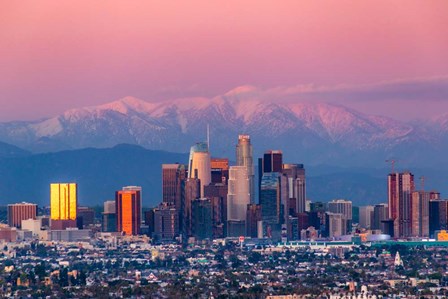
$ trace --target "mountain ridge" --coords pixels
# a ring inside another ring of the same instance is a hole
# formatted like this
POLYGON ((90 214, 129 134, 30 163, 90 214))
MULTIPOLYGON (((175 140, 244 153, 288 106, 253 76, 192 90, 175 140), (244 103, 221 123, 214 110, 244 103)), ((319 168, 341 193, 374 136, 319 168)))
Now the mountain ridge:
POLYGON ((442 117, 428 123, 424 126, 401 122, 387 117, 365 114, 338 104, 299 102, 276 102, 257 98, 250 87, 243 87, 214 98, 187 98, 170 101, 155 101, 149 102, 132 97, 128 97, 101 105, 68 110, 57 116, 40 121, 0 123, 0 140, 36 152, 56 151, 89 147, 107 148, 122 143, 136 144, 152 150, 180 151, 187 152, 191 144, 205 139, 206 125, 210 125, 214 153, 220 157, 231 153, 228 147, 236 143, 237 135, 243 133, 250 134, 254 141, 260 143, 255 154, 260 155, 263 150, 275 147, 289 153, 294 160, 301 159, 315 164, 328 163, 334 158, 343 161, 359 163, 369 156, 379 160, 403 154, 407 157, 422 156, 421 149, 425 149, 435 158, 443 158, 440 152, 448 142, 448 121, 444 122, 442 117))

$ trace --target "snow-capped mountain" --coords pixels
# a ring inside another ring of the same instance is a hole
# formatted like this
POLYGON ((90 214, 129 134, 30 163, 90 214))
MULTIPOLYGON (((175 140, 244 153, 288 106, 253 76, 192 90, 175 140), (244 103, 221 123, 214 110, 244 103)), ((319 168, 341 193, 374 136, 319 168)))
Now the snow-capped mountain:
POLYGON ((216 156, 225 155, 233 159, 237 135, 243 133, 251 135, 257 156, 265 149, 282 149, 288 157, 297 161, 324 162, 336 159, 363 161, 368 157, 376 157, 382 162, 386 157, 406 155, 413 159, 419 156, 421 149, 429 150, 436 144, 430 133, 436 122, 439 134, 448 131, 448 118, 440 119, 424 129, 417 125, 406 124, 386 117, 367 115, 342 106, 325 103, 284 102, 268 101, 255 96, 245 97, 245 90, 240 88, 214 98, 190 98, 171 101, 149 102, 131 97, 127 97, 104 105, 69 110, 58 116, 40 121, 28 122, 12 122, 0 124, 0 140, 36 152, 93 147, 108 147, 123 143, 137 144, 150 149, 158 149, 176 152, 187 152, 191 144, 206 139, 206 127, 209 123, 211 134, 211 151, 216 156))

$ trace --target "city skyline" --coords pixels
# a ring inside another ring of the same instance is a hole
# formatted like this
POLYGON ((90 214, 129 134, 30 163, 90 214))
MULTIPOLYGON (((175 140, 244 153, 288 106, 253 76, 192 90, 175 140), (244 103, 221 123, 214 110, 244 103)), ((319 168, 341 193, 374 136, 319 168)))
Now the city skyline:
POLYGON ((36 1, 3 1, 0 6, 0 298, 196 298, 325 299, 448 298, 448 92, 448 0, 394 0, 281 0, 210 1, 120 0, 36 1))

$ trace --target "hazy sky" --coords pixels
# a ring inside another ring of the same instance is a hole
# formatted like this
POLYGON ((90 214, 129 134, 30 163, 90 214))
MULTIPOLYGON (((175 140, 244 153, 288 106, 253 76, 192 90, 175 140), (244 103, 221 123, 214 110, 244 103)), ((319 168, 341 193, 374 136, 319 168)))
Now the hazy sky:
POLYGON ((397 109, 397 117, 403 119, 448 112, 448 1, 413 0, 293 1, 212 1, 208 0, 200 1, 80 1, 5 1, 0 1, 0 121, 37 118, 57 114, 68 108, 104 103, 129 95, 148 100, 193 96, 215 96, 241 85, 252 85, 265 90, 289 90, 291 101, 296 99, 333 101, 351 106, 362 111, 396 116, 391 109, 397 109))

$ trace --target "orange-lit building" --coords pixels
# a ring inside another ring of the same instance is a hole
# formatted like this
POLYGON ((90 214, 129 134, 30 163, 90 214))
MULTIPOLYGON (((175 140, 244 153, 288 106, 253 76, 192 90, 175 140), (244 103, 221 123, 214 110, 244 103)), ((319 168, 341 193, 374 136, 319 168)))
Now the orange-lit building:
POLYGON ((140 233, 141 217, 141 199, 141 192, 138 190, 122 190, 116 192, 116 198, 115 202, 116 206, 116 211, 117 231, 122 232, 127 235, 137 235, 140 233))

